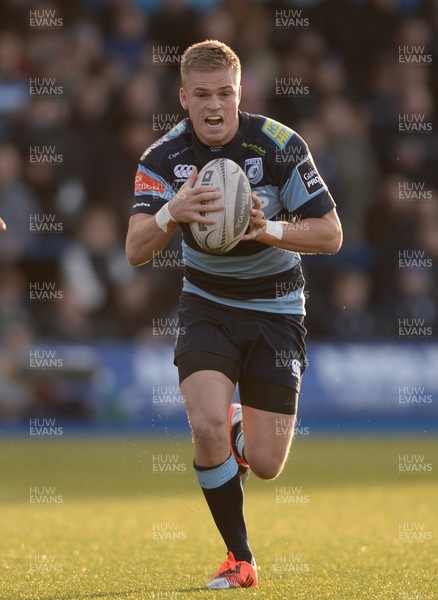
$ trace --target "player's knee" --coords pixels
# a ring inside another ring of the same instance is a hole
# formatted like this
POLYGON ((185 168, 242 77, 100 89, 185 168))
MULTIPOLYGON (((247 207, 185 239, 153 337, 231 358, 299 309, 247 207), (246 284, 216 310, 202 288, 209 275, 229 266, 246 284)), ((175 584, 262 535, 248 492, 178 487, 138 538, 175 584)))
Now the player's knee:
POLYGON ((276 459, 271 456, 266 457, 260 456, 256 456, 247 459, 254 474, 260 478, 266 480, 271 480, 277 478, 281 473, 283 469, 284 463, 284 457, 280 457, 276 459))
POLYGON ((282 465, 278 466, 279 465, 265 464, 251 464, 251 468, 255 475, 264 480, 272 480, 277 478, 280 474, 282 470, 282 465))
POLYGON ((218 445, 225 440, 228 441, 228 431, 227 422, 218 417, 210 416, 209 418, 197 419, 191 423, 194 440, 196 444, 205 447, 218 445))

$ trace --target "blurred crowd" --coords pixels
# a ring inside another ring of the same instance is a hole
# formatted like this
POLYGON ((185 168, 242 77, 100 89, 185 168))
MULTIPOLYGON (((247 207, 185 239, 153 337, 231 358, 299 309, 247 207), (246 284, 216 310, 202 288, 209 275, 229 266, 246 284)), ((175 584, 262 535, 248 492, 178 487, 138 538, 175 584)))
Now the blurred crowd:
MULTIPOLYGON (((308 286, 308 327, 311 337, 343 340, 398 337, 398 318, 421 319, 438 331, 438 144, 436 110, 438 91, 438 8, 432 0, 309 1, 217 0, 76 0, 71 2, 4 0, 0 28, 0 215, 8 225, 0 237, 0 327, 4 354, 12 354, 22 340, 60 340, 79 342, 114 339, 137 340, 149 335, 154 320, 175 316, 183 271, 176 237, 166 251, 168 260, 156 261, 137 269, 126 264, 124 242, 133 196, 133 182, 138 160, 146 147, 186 116, 178 101, 180 53, 193 42, 213 37, 229 44, 240 56, 243 68, 241 110, 268 115, 297 130, 307 140, 316 162, 337 203, 345 234, 344 248, 336 257, 303 257, 308 286), (281 84, 293 81, 297 85, 287 93, 281 84)), ((0 378, 4 358, 0 355, 0 378)))

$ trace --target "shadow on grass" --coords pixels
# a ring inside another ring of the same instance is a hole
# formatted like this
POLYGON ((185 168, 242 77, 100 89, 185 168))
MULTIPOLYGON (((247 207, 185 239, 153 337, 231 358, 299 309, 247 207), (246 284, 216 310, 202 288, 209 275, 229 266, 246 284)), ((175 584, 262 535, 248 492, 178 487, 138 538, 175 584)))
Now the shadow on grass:
MULTIPOLYGON (((84 593, 76 594, 72 597, 71 594, 67 595, 52 595, 44 598, 41 600, 87 600, 111 598, 122 598, 137 594, 153 594, 148 598, 168 598, 169 600, 176 599, 179 593, 192 593, 194 592, 209 591, 201 587, 193 587, 173 591, 153 590, 140 588, 122 592, 121 591, 113 592, 84 593)), ((27 600, 33 600, 33 597, 28 597, 27 600)))
MULTIPOLYGON (((88 600, 103 598, 101 599, 110 598, 121 598, 130 596, 136 594, 147 593, 145 592, 149 591, 140 588, 122 592, 120 591, 115 592, 109 591, 108 592, 86 593, 74 594, 74 597, 70 594, 66 595, 53 595, 42 598, 42 600, 88 600)), ((30 596, 27 600, 34 600, 30 596)))

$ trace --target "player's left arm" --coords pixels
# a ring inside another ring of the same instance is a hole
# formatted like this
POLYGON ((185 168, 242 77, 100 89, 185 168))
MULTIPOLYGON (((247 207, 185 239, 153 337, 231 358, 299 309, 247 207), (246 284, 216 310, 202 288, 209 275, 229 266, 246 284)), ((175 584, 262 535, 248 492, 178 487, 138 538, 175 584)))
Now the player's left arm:
POLYGON ((298 133, 279 123, 269 121, 269 125, 262 128, 263 133, 273 140, 275 146, 275 159, 270 162, 271 174, 278 192, 278 198, 283 208, 280 212, 270 217, 272 221, 266 219, 266 214, 270 213, 269 204, 262 209, 262 201, 253 193, 253 205, 250 220, 251 230, 242 240, 254 240, 289 251, 311 254, 323 253, 336 254, 342 245, 342 228, 336 210, 336 205, 325 183, 319 173, 307 144, 298 133), (277 160, 279 146, 285 154, 285 160, 277 160))
POLYGON ((335 208, 320 217, 305 218, 295 222, 267 221, 263 212, 261 200, 253 193, 253 206, 250 219, 251 229, 249 233, 244 236, 241 240, 257 240, 271 246, 275 246, 287 250, 301 253, 314 254, 321 253, 334 254, 338 252, 342 244, 342 227, 335 208))

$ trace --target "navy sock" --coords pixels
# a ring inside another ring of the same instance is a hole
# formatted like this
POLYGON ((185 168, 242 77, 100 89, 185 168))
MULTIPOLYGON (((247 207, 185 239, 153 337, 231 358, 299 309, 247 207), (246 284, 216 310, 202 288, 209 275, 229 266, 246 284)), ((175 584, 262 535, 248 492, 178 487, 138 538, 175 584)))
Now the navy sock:
POLYGON ((251 563, 252 555, 248 542, 246 525, 243 510, 243 491, 235 459, 232 455, 221 465, 210 468, 200 467, 194 464, 198 479, 214 520, 217 527, 223 538, 228 550, 232 552, 237 561, 246 561, 251 563))

